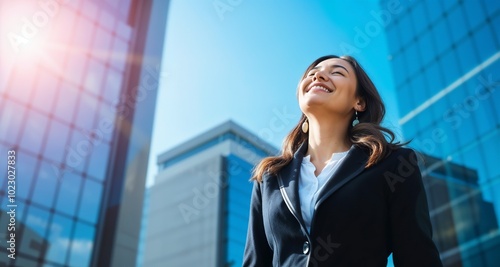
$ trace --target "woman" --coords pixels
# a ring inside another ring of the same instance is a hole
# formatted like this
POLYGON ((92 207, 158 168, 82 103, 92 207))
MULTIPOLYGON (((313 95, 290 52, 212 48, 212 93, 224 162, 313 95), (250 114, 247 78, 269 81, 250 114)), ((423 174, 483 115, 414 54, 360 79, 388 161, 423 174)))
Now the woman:
POLYGON ((353 57, 324 56, 316 60, 308 67, 301 80, 297 93, 299 104, 303 114, 299 122, 285 139, 280 156, 266 158, 256 166, 253 177, 255 181, 252 195, 249 228, 244 257, 244 266, 362 266, 385 267, 391 252, 396 267, 427 267, 442 266, 438 252, 431 238, 432 233, 425 193, 415 153, 398 143, 394 143, 394 133, 380 125, 386 109, 371 80, 353 57))

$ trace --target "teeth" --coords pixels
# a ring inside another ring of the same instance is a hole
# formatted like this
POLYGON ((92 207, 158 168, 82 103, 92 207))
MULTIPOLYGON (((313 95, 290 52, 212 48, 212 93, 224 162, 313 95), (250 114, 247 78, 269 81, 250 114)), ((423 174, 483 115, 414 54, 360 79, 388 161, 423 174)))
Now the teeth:
POLYGON ((315 85, 317 86, 313 86, 311 89, 311 90, 314 89, 319 89, 329 93, 331 92, 326 88, 321 86, 315 85))

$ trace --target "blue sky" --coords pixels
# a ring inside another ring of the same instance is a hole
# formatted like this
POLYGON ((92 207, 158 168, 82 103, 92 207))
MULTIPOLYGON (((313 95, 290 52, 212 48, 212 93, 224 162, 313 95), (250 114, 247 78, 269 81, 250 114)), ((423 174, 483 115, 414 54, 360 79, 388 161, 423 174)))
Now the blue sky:
POLYGON ((300 76, 310 62, 322 55, 349 53, 360 61, 378 88, 386 104, 387 112, 385 125, 399 132, 397 124, 398 112, 392 76, 388 62, 387 45, 382 25, 373 14, 387 11, 388 7, 379 5, 376 0, 336 1, 223 0, 217 1, 173 0, 170 7, 162 71, 165 75, 161 82, 158 96, 148 174, 148 186, 152 183, 157 170, 156 163, 157 155, 229 119, 233 120, 279 148, 284 137, 297 122, 301 113, 297 103, 295 92, 300 76))

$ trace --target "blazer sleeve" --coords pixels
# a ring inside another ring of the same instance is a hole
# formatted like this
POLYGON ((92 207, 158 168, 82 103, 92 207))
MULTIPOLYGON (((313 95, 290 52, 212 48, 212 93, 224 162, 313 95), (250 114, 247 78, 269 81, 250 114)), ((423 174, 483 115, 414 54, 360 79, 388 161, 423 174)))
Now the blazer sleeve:
POLYGON ((273 254, 266 237, 263 222, 262 209, 262 205, 261 184, 255 180, 253 187, 250 208, 249 222, 246 242, 243 261, 243 267, 259 267, 272 266, 272 256, 273 254))
POLYGON ((432 228, 430 220, 427 199, 416 155, 414 151, 409 149, 403 149, 403 153, 398 156, 392 174, 386 173, 386 177, 391 189, 391 197, 389 210, 390 216, 391 236, 393 252, 394 267, 442 267, 442 263, 440 259, 439 253, 432 239, 432 228))

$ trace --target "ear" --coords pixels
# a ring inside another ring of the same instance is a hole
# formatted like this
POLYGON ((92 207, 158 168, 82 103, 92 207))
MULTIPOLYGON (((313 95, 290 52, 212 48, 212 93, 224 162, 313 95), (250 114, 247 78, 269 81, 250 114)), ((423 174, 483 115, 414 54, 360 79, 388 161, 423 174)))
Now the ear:
POLYGON ((356 99, 358 100, 357 101, 354 107, 355 109, 356 110, 360 112, 365 111, 366 105, 366 103, 364 99, 360 97, 356 99))

